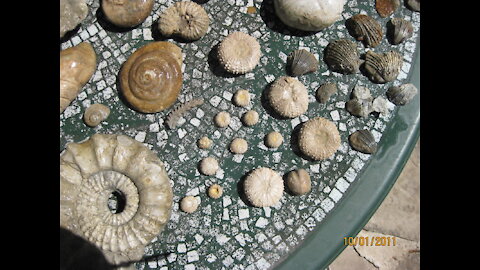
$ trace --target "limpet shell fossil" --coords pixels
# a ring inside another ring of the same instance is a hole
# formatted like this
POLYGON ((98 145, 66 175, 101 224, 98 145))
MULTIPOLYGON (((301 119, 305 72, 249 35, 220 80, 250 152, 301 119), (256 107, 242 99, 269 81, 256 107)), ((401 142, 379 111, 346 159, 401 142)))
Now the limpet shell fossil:
POLYGON ((394 13, 396 9, 400 6, 400 0, 376 0, 375 3, 375 7, 379 15, 384 18, 389 16, 394 13))
POLYGON ((289 172, 286 179, 286 183, 289 190, 295 195, 302 195, 307 193, 311 191, 311 181, 310 177, 308 173, 305 169, 300 169, 289 172))
POLYGON ((249 91, 244 89, 239 89, 234 95, 232 100, 233 102, 236 106, 245 107, 249 105, 250 101, 250 95, 249 91))
POLYGON ((393 86, 388 89, 386 93, 387 97, 390 101, 396 105, 400 105, 401 106, 405 105, 411 101, 418 92, 418 90, 416 86, 410 83, 406 83, 408 84, 403 84, 399 86, 393 86))
POLYGON ((248 149, 248 144, 246 140, 241 138, 236 138, 230 143, 230 147, 229 148, 232 153, 237 154, 241 154, 245 153, 248 149))
POLYGON ((283 142, 283 136, 278 132, 275 131, 268 133, 265 138, 265 143, 267 147, 272 148, 278 148, 283 142))
POLYGON ((330 97, 338 91, 337 87, 338 86, 334 83, 328 82, 330 83, 325 83, 320 86, 317 90, 316 93, 316 97, 319 102, 324 104, 328 101, 330 97))
POLYGON ((85 19, 88 13, 88 7, 85 0, 60 0, 60 39, 65 35, 65 33, 72 30, 85 19))
POLYGON ((162 161, 154 153, 141 143, 129 137, 122 135, 95 134, 82 143, 69 143, 60 155, 60 226, 89 241, 98 247, 109 262, 116 265, 140 260, 143 255, 145 246, 151 242, 164 228, 170 217, 173 196, 169 178, 162 161), (108 204, 110 196, 115 193, 122 197, 124 205, 112 212, 108 204))
POLYGON ((162 111, 174 104, 181 90, 183 77, 181 69, 182 63, 182 53, 180 48, 172 43, 164 41, 159 41, 150 43, 136 50, 127 60, 123 65, 120 72, 120 88, 121 92, 130 105, 135 109, 144 113, 154 113, 162 111))
POLYGON ((295 77, 303 75, 309 73, 317 71, 319 63, 317 59, 314 54, 304 49, 300 49, 294 51, 288 56, 287 61, 291 75, 295 77))
POLYGON ((213 157, 206 157, 200 161, 199 168, 200 173, 201 173, 208 176, 214 175, 219 169, 219 165, 217 159, 213 157))
POLYGON ((105 15, 108 21, 117 26, 126 28, 131 27, 138 25, 144 21, 150 14, 153 8, 154 0, 102 0, 101 5, 102 10, 105 15))
POLYGON ((196 197, 192 196, 186 196, 181 200, 180 205, 181 210, 187 213, 191 213, 195 212, 198 208, 199 204, 199 200, 196 197))
POLYGON ((108 117, 110 113, 110 108, 102 104, 93 104, 86 109, 83 117, 85 124, 91 127, 94 127, 98 125, 108 117))
POLYGON ((242 32, 233 32, 226 37, 220 44, 218 48, 218 57, 220 65, 228 72, 235 74, 244 74, 253 70, 259 62, 261 54, 261 50, 260 45, 254 37, 242 32))
POLYGON ((383 36, 382 27, 379 22, 367 15, 363 14, 357 14, 349 18, 346 22, 346 26, 353 37, 360 41, 362 41, 365 47, 375 47, 380 44, 383 36))
POLYGON ((360 152, 368 154, 372 154, 376 152, 377 150, 377 144, 374 137, 370 131, 365 129, 363 130, 358 130, 353 133, 349 136, 349 142, 353 149, 354 149, 360 152))
POLYGON ((206 149, 210 148, 213 142, 212 140, 205 136, 204 136, 197 141, 197 146, 201 149, 206 149))
POLYGON ((330 70, 344 74, 354 74, 359 72, 359 68, 362 61, 358 52, 356 43, 350 40, 344 39, 341 39, 330 42, 325 49, 325 61, 328 66, 330 70))
POLYGON ((395 80, 399 74, 403 64, 403 58, 401 54, 396 51, 391 51, 384 53, 376 53, 370 50, 366 52, 365 69, 368 77, 372 82, 381 84, 395 80))
POLYGON ((304 113, 308 110, 308 92, 306 88, 300 81, 293 77, 286 76, 282 76, 275 80, 272 84, 267 94, 268 100, 271 106, 275 111, 277 113, 283 117, 294 118, 304 113))
POLYGON ((214 199, 216 199, 220 198, 223 194, 223 188, 218 184, 212 184, 208 189, 208 196, 214 199))
POLYGON ((161 34, 167 37, 174 35, 176 35, 187 40, 197 40, 204 36, 208 29, 210 22, 208 15, 203 7, 192 1, 182 1, 174 4, 165 10, 160 16, 158 23, 158 27, 161 34))
POLYGON ((96 55, 92 45, 86 42, 82 42, 76 46, 65 49, 60 52, 60 113, 62 113, 66 108, 76 97, 82 88, 90 79, 94 73, 96 68, 96 55))
POLYGON ((282 177, 278 173, 273 170, 265 167, 261 167, 254 170, 245 178, 244 187, 245 194, 248 200, 256 207, 267 207, 272 206, 278 203, 283 195, 284 185, 282 177))
POLYGON ((409 38, 413 35, 413 27, 411 22, 401 18, 392 18, 389 22, 389 27, 387 28, 387 32, 390 38, 389 40, 390 40, 393 45, 396 45, 401 43, 405 40, 409 38))
POLYGON ((247 126, 252 126, 258 123, 259 119, 259 115, 257 111, 253 110, 250 110, 248 111, 242 115, 242 123, 247 126))
POLYGON ((224 128, 228 126, 230 124, 231 118, 229 113, 225 111, 223 111, 218 113, 217 113, 214 118, 214 122, 217 127, 224 128))
POLYGON ((308 157, 314 160, 323 160, 329 158, 337 151, 340 146, 341 140, 337 127, 333 122, 321 117, 316 117, 306 121, 300 129, 298 141, 300 151, 308 157))

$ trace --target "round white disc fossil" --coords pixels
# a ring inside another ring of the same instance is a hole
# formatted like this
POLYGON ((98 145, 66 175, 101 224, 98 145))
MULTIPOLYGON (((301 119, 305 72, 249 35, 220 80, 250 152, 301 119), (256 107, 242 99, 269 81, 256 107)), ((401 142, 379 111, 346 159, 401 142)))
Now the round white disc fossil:
POLYGON ((300 81, 295 78, 287 76, 282 76, 273 82, 267 95, 268 100, 274 110, 280 115, 284 117, 290 118, 294 118, 304 113, 308 110, 308 92, 306 88, 300 81))
POLYGON ((227 127, 230 123, 231 118, 229 113, 224 111, 217 113, 214 118, 214 122, 217 127, 223 128, 227 127))
POLYGON ((233 32, 226 37, 220 44, 218 48, 218 58, 221 66, 228 72, 235 74, 244 74, 253 70, 259 62, 261 55, 260 45, 254 37, 242 32, 233 32))
POLYGON ((244 184, 244 190, 246 195, 248 199, 254 206, 259 207, 265 207, 272 206, 279 202, 283 194, 284 186, 283 179, 278 173, 273 170, 269 168, 264 167, 260 167, 252 171, 246 178, 244 184))
POLYGON ((201 173, 208 176, 213 175, 218 171, 219 167, 219 165, 217 159, 213 157, 206 157, 200 161, 199 168, 200 173, 201 173))
POLYGON ((265 138, 265 143, 267 147, 272 148, 278 148, 283 142, 283 136, 278 132, 274 131, 269 133, 268 133, 266 137, 265 138))
POLYGON ((309 120, 301 127, 299 134, 299 148, 302 153, 315 160, 320 160, 327 159, 335 153, 340 146, 341 140, 337 127, 333 122, 321 117, 317 117, 309 120))
POLYGON ((181 210, 187 213, 192 213, 196 211, 199 205, 199 201, 196 197, 192 196, 186 196, 181 200, 180 205, 181 210))
POLYGON ((246 140, 241 138, 236 138, 231 142, 230 147, 230 151, 235 154, 241 154, 245 153, 248 149, 248 144, 246 140))
POLYGON ((242 115, 242 121, 244 125, 248 126, 252 126, 258 123, 259 119, 259 115, 257 111, 253 110, 250 110, 248 111, 242 115))

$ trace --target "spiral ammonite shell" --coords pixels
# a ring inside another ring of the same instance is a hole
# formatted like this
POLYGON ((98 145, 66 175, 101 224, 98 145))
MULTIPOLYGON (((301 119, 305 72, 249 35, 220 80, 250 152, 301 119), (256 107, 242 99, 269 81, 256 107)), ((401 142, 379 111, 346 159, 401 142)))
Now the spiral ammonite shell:
POLYGON ((323 160, 328 158, 334 154, 340 146, 341 140, 337 127, 333 122, 321 117, 316 117, 309 120, 301 127, 299 134, 299 148, 302 153, 315 160, 323 160))
POLYGON ((176 101, 181 89, 183 76, 181 71, 182 61, 182 56, 181 49, 173 43, 162 41, 147 44, 140 48, 132 54, 124 64, 120 72, 120 85, 122 93, 131 106, 138 111, 146 113, 154 113, 159 112, 171 106, 176 101))
POLYGON ((69 143, 60 156, 60 226, 71 231, 96 245, 104 254, 107 260, 114 265, 139 260, 143 255, 144 249, 163 229, 170 217, 173 196, 170 182, 162 161, 150 150, 141 143, 129 137, 122 135, 95 134, 87 140, 81 143, 69 143), (115 193, 122 197, 124 205, 117 208, 114 213, 109 206, 109 198, 115 193))

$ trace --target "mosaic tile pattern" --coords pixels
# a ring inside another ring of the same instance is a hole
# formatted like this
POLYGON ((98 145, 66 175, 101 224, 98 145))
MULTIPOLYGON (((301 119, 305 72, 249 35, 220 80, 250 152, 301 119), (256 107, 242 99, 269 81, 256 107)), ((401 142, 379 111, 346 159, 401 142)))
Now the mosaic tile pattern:
MULTIPOLYGON (((397 107, 390 103, 390 113, 382 117, 354 118, 344 109, 351 90, 356 84, 369 87, 373 96, 385 96, 385 91, 392 85, 399 85, 407 82, 414 58, 421 17, 401 6, 391 17, 402 17, 413 22, 414 35, 404 43, 392 47, 385 37, 375 51, 381 53, 395 48, 404 56, 404 65, 396 81, 382 85, 373 84, 362 74, 345 76, 328 70, 323 60, 323 51, 329 41, 341 38, 353 39, 345 28, 345 20, 358 13, 370 14, 381 23, 385 32, 388 18, 380 18, 374 8, 374 0, 362 1, 347 1, 342 19, 327 29, 314 35, 303 36, 299 33, 281 30, 281 23, 274 19, 272 1, 232 0, 211 0, 203 5, 213 22, 206 36, 197 42, 185 43, 167 39, 181 47, 184 55, 184 85, 178 101, 183 102, 195 97, 203 97, 206 102, 185 115, 174 130, 166 129, 164 119, 171 109, 155 114, 140 114, 127 107, 118 95, 117 77, 120 67, 135 50, 145 44, 159 39, 154 26, 161 12, 177 0, 156 0, 152 14, 141 25, 130 31, 118 32, 107 28, 98 15, 99 1, 86 0, 91 12, 76 33, 62 44, 62 50, 88 40, 93 45, 98 57, 97 70, 89 82, 60 117, 60 152, 64 149, 66 143, 82 141, 95 133, 122 133, 133 137, 153 150, 165 163, 174 190, 174 203, 171 219, 164 231, 146 247, 144 260, 136 264, 137 269, 271 269, 297 247, 315 229, 343 197, 371 156, 352 150, 347 143, 348 135, 359 129, 369 129, 379 142, 397 107), (284 75, 287 55, 298 47, 309 50, 321 60, 318 72, 298 77, 308 90, 310 103, 306 114, 291 120, 276 120, 262 104, 262 91, 277 78, 284 75), (267 166, 283 174, 297 168, 305 168, 312 178, 312 192, 299 198, 285 194, 278 204, 272 207, 256 208, 248 206, 241 196, 240 180, 250 171, 261 166, 267 166), (299 124, 316 116, 322 116, 334 122, 339 129, 342 141, 341 147, 333 157, 320 162, 311 162, 298 157, 292 141, 299 124), (238 77, 225 76, 214 60, 212 48, 232 31, 246 32, 258 39, 262 47, 263 56, 254 71, 238 77), (89 128, 82 121, 83 112, 92 103, 103 103, 112 109, 108 119, 95 128, 89 128), (197 169, 197 162, 207 156, 215 156, 220 162, 221 169, 213 177, 201 176, 197 169), (315 101, 315 90, 325 82, 336 82, 340 91, 325 105, 315 101), (186 195, 198 196, 201 201, 199 210, 192 214, 182 213, 177 203, 186 195), (235 107, 231 101, 233 94, 242 87, 253 93, 251 105, 246 108, 235 107), (263 144, 264 136, 274 129, 284 136, 284 144, 273 151, 263 144), (229 153, 228 144, 236 137, 245 138, 250 145, 246 154, 236 155, 229 153), (229 127, 220 130, 213 125, 213 116, 220 111, 227 111, 233 116, 229 127), (260 113, 260 122, 252 127, 244 127, 239 118, 250 108, 260 113), (216 200, 209 198, 205 192, 212 183, 219 183, 224 189, 224 196, 216 200), (205 135, 213 139, 213 146, 206 151, 196 148, 196 140, 205 135), (246 13, 249 6, 256 6, 257 12, 253 14, 246 13)), ((361 43, 357 42, 360 53, 367 51, 361 43)))

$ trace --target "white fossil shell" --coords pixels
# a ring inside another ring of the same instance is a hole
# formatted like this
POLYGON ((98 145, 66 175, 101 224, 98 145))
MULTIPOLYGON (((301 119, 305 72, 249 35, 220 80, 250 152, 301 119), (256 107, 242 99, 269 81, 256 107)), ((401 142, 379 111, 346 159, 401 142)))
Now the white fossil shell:
POLYGON ((158 23, 158 27, 160 31, 164 36, 168 37, 172 35, 177 35, 188 40, 197 40, 204 36, 207 32, 210 22, 208 15, 202 6, 192 1, 182 1, 174 4, 165 10, 160 16, 158 23))
POLYGON ((317 117, 309 120, 301 127, 299 134, 299 148, 302 153, 315 160, 323 160, 329 158, 337 151, 340 146, 341 140, 337 127, 333 122, 321 117, 317 117))
POLYGON ((245 153, 248 149, 248 144, 246 140, 241 138, 235 138, 230 144, 230 151, 235 154, 241 154, 245 153))
POLYGON ((141 143, 124 135, 117 135, 95 134, 82 143, 69 143, 60 156, 60 226, 71 231, 96 245, 103 253, 110 263, 117 264, 139 260, 143 255, 145 246, 162 231, 170 217, 173 196, 170 182, 162 161, 150 150, 141 143), (125 204, 113 214, 108 204, 110 196, 115 192, 123 197, 125 204))
POLYGON ((259 115, 257 111, 253 110, 250 110, 248 111, 242 115, 242 121, 244 125, 248 126, 252 126, 258 123, 259 119, 259 115))
POLYGON ((272 206, 279 202, 283 194, 284 186, 282 177, 278 173, 273 170, 269 168, 264 167, 260 167, 252 171, 246 178, 244 184, 244 190, 246 195, 248 199, 254 206, 259 207, 265 207, 272 206))
POLYGON ((290 118, 294 118, 306 112, 308 108, 308 92, 306 88, 300 81, 295 78, 287 76, 282 76, 273 82, 268 93, 267 97, 269 102, 274 110, 280 115, 284 117, 290 118))
POLYGON ((196 211, 199 205, 199 201, 196 197, 192 196, 186 196, 181 200, 180 205, 181 210, 187 213, 192 213, 196 211))
POLYGON ((237 106, 244 107, 249 105, 250 101, 250 96, 249 91, 244 89, 240 89, 234 94, 232 102, 237 106))
POLYGON ((210 148, 213 142, 212 141, 212 140, 205 136, 201 138, 197 141, 197 146, 201 149, 205 149, 210 148))
POLYGON ((283 142, 283 136, 278 132, 274 131, 269 133, 268 133, 266 137, 265 138, 265 143, 267 147, 272 148, 278 148, 283 142))
POLYGON ((219 165, 217 159, 213 157, 206 157, 200 161, 199 168, 200 173, 210 176, 215 174, 219 169, 219 165))
POLYGON ((230 114, 227 112, 223 111, 218 113, 217 113, 214 118, 214 122, 217 127, 223 128, 227 127, 230 123, 231 119, 230 114))
POLYGON ((221 66, 228 72, 235 74, 244 74, 253 70, 259 62, 261 55, 261 50, 260 45, 254 37, 242 32, 233 32, 226 37, 220 44, 218 48, 218 58, 221 66))

